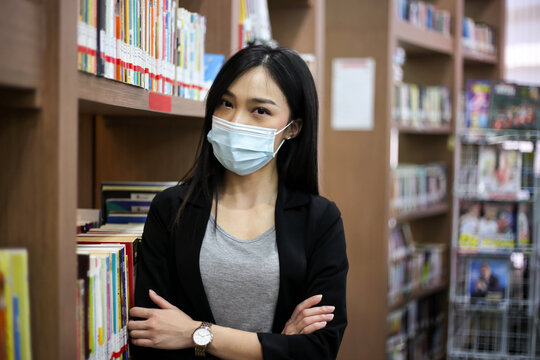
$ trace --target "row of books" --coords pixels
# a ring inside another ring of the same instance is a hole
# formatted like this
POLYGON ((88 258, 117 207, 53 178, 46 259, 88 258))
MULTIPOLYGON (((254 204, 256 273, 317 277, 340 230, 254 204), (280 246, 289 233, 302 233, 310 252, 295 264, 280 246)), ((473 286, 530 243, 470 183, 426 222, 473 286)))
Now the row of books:
POLYGON ((178 7, 176 0, 81 0, 79 6, 78 35, 78 68, 84 71, 141 87, 156 92, 199 100, 203 99, 206 21, 205 17, 178 7))
POLYGON ((270 44, 274 43, 271 32, 271 27, 268 8, 268 4, 267 0, 240 0, 239 34, 238 32, 239 40, 238 45, 240 49, 253 44, 270 44))
POLYGON ((526 85, 520 85, 502 81, 478 80, 469 79, 466 85, 466 127, 474 129, 481 128, 534 130, 540 128, 538 124, 540 121, 540 88, 526 85))
POLYGON ((398 0, 397 5, 398 17, 420 27, 439 32, 446 36, 450 36, 450 30, 451 16, 449 11, 445 10, 439 9, 434 5, 423 1, 411 0, 398 0))
POLYGON ((442 164, 436 163, 421 165, 409 165, 401 164, 392 170, 391 181, 391 185, 390 208, 392 213, 396 214, 425 209, 429 208, 430 206, 442 203, 446 199, 447 191, 447 184, 446 167, 442 164))
POLYGON ((128 235, 122 236, 89 236, 84 234, 78 236, 77 254, 78 266, 77 291, 77 359, 103 360, 116 359, 127 360, 129 343, 127 327, 129 310, 134 304, 134 291, 137 248, 141 237, 128 235))
POLYGON ((444 294, 435 294, 426 298, 413 301, 406 306, 393 312, 388 315, 389 336, 386 343, 387 359, 391 360, 420 359, 430 359, 441 354, 444 348, 444 294))
POLYGON ((444 86, 425 86, 416 84, 398 83, 394 85, 394 91, 393 118, 396 123, 401 125, 417 127, 438 127, 448 125, 451 119, 451 109, 450 92, 448 88, 444 86))
POLYGON ((476 52, 488 54, 495 54, 496 50, 494 32, 493 28, 487 24, 476 22, 471 17, 464 17, 462 22, 463 28, 463 32, 462 34, 464 47, 469 50, 476 52))
POLYGON ((177 184, 177 182, 106 182, 101 184, 101 202, 102 224, 124 224, 135 223, 144 224, 152 201, 156 194, 168 188, 177 184))
POLYGON ((498 200, 528 200, 535 189, 534 151, 535 147, 534 142, 505 142, 494 145, 465 145, 461 157, 461 165, 459 171, 458 185, 459 195, 464 198, 474 198, 498 200))
POLYGON ((444 281, 443 260, 445 252, 445 246, 440 244, 418 244, 413 241, 409 226, 407 223, 398 225, 392 229, 389 241, 389 285, 388 300, 391 305, 403 300, 407 295, 439 285, 444 281))
POLYGON ((26 249, 18 248, 2 248, 0 251, 0 359, 12 360, 27 359, 31 359, 32 355, 31 349, 30 304, 28 270, 28 255, 26 249))

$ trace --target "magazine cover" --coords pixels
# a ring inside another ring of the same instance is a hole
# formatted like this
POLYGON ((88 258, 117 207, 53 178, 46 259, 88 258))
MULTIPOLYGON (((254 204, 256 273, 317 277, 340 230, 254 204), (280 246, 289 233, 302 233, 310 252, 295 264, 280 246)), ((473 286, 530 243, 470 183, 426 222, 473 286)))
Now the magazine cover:
POLYGON ((478 190, 480 194, 485 195, 510 194, 517 194, 521 188, 521 174, 522 162, 521 153, 517 150, 505 150, 495 146, 481 146, 479 151, 478 172, 478 190))
POLYGON ((468 277, 468 289, 471 303, 480 304, 499 304, 503 302, 507 299, 507 291, 509 267, 507 260, 490 258, 472 257, 469 262, 468 277))
POLYGON ((491 83, 486 80, 468 80, 466 87, 466 127, 471 129, 486 128, 489 126, 489 113, 490 103, 491 83))
POLYGON ((480 218, 480 203, 468 201, 461 201, 460 204, 459 233, 459 247, 462 249, 477 249, 479 245, 478 236, 478 225, 480 218))
POLYGON ((506 129, 519 128, 520 121, 519 116, 519 98, 517 95, 517 89, 516 85, 500 82, 493 85, 491 94, 490 115, 491 122, 490 127, 497 129, 506 129))
POLYGON ((529 247, 531 244, 532 223, 531 218, 531 213, 532 209, 531 204, 525 203, 518 203, 517 220, 517 238, 518 248, 529 247))
POLYGON ((478 232, 480 240, 480 248, 488 250, 494 250, 498 251, 505 250, 510 250, 514 249, 516 236, 515 226, 515 206, 512 204, 490 203, 485 203, 484 205, 483 214, 478 224, 478 232))

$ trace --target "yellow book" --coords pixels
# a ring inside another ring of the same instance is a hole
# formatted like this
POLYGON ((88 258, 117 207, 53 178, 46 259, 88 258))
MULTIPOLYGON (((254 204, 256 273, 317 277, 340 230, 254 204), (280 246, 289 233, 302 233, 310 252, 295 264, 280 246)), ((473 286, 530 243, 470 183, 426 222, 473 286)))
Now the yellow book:
POLYGON ((11 257, 13 280, 13 296, 18 298, 19 330, 20 338, 18 343, 20 350, 21 359, 24 360, 31 359, 30 316, 29 284, 28 279, 28 255, 26 249, 13 249, 11 252, 11 257))
POLYGON ((4 277, 4 282, 3 293, 0 294, 3 298, 5 309, 5 329, 6 347, 5 351, 7 360, 14 360, 15 356, 14 342, 13 319, 12 296, 12 279, 11 258, 9 250, 5 249, 0 251, 0 271, 4 277))

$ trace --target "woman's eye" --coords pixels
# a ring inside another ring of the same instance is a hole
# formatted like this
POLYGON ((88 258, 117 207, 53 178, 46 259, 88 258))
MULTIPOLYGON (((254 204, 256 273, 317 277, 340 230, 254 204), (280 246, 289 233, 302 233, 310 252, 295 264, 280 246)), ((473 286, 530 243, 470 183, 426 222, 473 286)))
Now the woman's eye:
POLYGON ((260 108, 256 108, 255 111, 258 115, 263 115, 268 114, 268 115, 270 114, 269 111, 264 108, 258 107, 260 108))
POLYGON ((230 101, 226 100, 222 100, 222 105, 228 108, 232 107, 232 103, 230 101))

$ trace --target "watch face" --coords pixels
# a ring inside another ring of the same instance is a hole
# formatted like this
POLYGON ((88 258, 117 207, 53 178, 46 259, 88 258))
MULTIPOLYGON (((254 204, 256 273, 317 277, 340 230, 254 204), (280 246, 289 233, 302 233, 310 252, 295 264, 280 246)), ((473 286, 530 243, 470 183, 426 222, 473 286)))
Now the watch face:
POLYGON ((193 335, 193 339, 196 345, 203 346, 209 344, 212 339, 213 335, 211 331, 207 328, 200 328, 195 331, 193 335))

